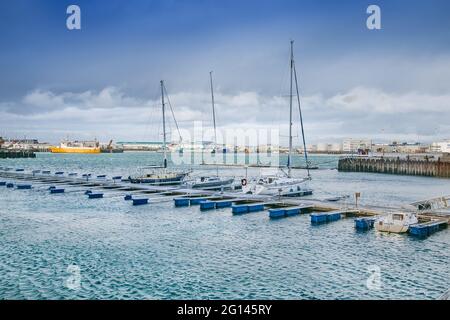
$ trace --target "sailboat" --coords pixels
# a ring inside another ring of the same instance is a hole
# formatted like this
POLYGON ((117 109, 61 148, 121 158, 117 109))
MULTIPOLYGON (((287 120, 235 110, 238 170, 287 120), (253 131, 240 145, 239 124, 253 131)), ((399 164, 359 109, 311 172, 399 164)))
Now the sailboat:
MULTIPOLYGON (((166 109, 165 96, 166 91, 163 79, 160 81, 161 89, 162 117, 163 125, 163 162, 162 166, 155 166, 145 168, 151 170, 140 176, 134 177, 131 176, 128 178, 131 183, 143 183, 157 185, 167 185, 178 184, 182 183, 185 178, 189 175, 190 171, 167 169, 168 162, 167 159, 167 137, 166 130, 165 107, 166 109)), ((170 99, 169 104, 170 106, 170 99)))
POLYGON ((212 70, 210 73, 210 81, 211 95, 212 109, 214 132, 214 147, 212 152, 215 156, 216 168, 216 176, 202 176, 195 180, 187 182, 187 184, 190 188, 208 190, 229 189, 234 182, 234 178, 219 177, 219 170, 216 159, 217 155, 217 131, 216 126, 215 107, 215 103, 213 85, 212 70))
POLYGON ((312 190, 306 187, 305 186, 305 182, 311 180, 308 157, 306 149, 306 142, 304 132, 302 114, 301 110, 297 75, 295 65, 293 49, 293 41, 291 41, 290 52, 291 52, 290 63, 290 96, 289 105, 290 109, 289 116, 289 150, 287 164, 287 173, 283 170, 279 171, 278 174, 274 175, 261 176, 250 181, 246 179, 242 179, 242 192, 246 194, 252 194, 288 196, 302 196, 312 194, 312 190), (295 79, 297 101, 298 101, 299 112, 303 143, 307 174, 305 178, 298 179, 292 177, 292 163, 293 141, 292 135, 293 113, 293 83, 295 79))

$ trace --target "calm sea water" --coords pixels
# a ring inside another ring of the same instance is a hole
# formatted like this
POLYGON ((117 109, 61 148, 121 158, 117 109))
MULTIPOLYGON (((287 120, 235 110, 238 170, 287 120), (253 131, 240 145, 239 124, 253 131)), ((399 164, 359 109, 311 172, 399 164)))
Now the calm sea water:
MULTIPOLYGON (((136 208, 119 197, 108 196, 103 199, 89 200, 77 192, 51 196, 43 187, 35 185, 33 190, 11 190, 0 186, 0 299, 238 299, 435 299, 449 288, 450 234, 447 229, 421 240, 405 235, 381 234, 374 231, 355 232, 352 219, 344 219, 327 225, 311 226, 308 214, 274 221, 263 212, 233 217, 230 209, 202 212, 196 207, 174 209, 172 202, 156 203, 136 208), (379 276, 368 270, 379 270, 380 281, 368 287, 367 280, 379 276)), ((340 173, 335 170, 337 157, 315 157, 311 159, 326 169, 313 171, 311 185, 315 192, 313 199, 362 192, 362 204, 397 206, 417 200, 450 193, 450 180, 430 178, 358 173, 340 173)), ((0 160, 0 166, 21 167, 27 169, 43 169, 126 176, 141 166, 158 162, 162 155, 149 153, 125 153, 94 155, 63 155, 41 154, 35 159, 16 159, 0 160)), ((220 171, 223 175, 243 176, 247 173, 242 168, 225 168, 220 171)), ((202 174, 215 171, 213 167, 195 166, 196 171, 202 174)), ((248 176, 257 174, 260 170, 248 168, 248 176)), ((305 171, 299 170, 294 173, 302 177, 305 171)))

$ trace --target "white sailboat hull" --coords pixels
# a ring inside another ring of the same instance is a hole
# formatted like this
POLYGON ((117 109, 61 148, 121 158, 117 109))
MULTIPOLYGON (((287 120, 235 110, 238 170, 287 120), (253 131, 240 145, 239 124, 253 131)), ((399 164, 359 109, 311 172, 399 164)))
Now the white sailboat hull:
POLYGON ((234 178, 215 178, 207 177, 202 180, 198 181, 195 181, 187 183, 187 187, 188 186, 194 189, 219 189, 222 187, 226 188, 232 186, 230 185, 234 182, 234 178))
POLYGON ((280 195, 288 195, 292 194, 306 192, 310 190, 304 187, 305 181, 296 179, 284 178, 275 178, 273 182, 268 182, 264 180, 260 181, 254 181, 242 187, 242 192, 246 194, 267 195, 273 196, 280 195))
POLYGON ((291 172, 292 166, 293 140, 292 132, 293 118, 293 92, 294 84, 293 80, 295 79, 296 96, 298 101, 298 105, 300 118, 300 122, 302 130, 303 144, 305 152, 305 159, 308 170, 309 165, 307 157, 306 144, 304 133, 302 116, 300 102, 299 91, 297 79, 297 74, 295 68, 293 48, 293 41, 291 41, 290 75, 289 126, 289 148, 287 166, 288 172, 283 176, 279 175, 267 176, 260 176, 259 178, 248 183, 246 179, 243 179, 242 188, 243 193, 248 194, 252 194, 274 196, 303 196, 313 194, 311 189, 304 188, 304 183, 310 179, 309 170, 307 178, 301 179, 292 178, 291 172))

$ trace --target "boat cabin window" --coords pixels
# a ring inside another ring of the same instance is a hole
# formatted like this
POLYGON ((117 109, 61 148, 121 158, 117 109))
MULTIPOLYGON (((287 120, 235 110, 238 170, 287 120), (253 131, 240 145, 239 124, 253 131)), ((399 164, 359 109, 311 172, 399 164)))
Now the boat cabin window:
POLYGON ((403 215, 401 214, 393 214, 393 220, 402 221, 403 219, 403 215))

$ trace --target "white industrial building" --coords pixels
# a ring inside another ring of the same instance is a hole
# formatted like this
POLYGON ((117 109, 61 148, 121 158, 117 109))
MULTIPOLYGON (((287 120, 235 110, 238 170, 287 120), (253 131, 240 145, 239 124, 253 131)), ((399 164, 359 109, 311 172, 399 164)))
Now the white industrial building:
POLYGON ((444 140, 446 141, 437 142, 433 142, 430 147, 431 152, 442 153, 450 153, 450 140, 444 140))
POLYGON ((328 143, 318 143, 317 146, 316 151, 319 152, 328 152, 328 143))
POLYGON ((328 151, 333 152, 341 152, 343 151, 343 147, 342 143, 333 143, 328 145, 328 151))
POLYGON ((358 150, 371 150, 372 146, 372 140, 368 139, 356 139, 348 138, 350 139, 345 139, 342 144, 342 148, 344 152, 358 152, 358 150))

